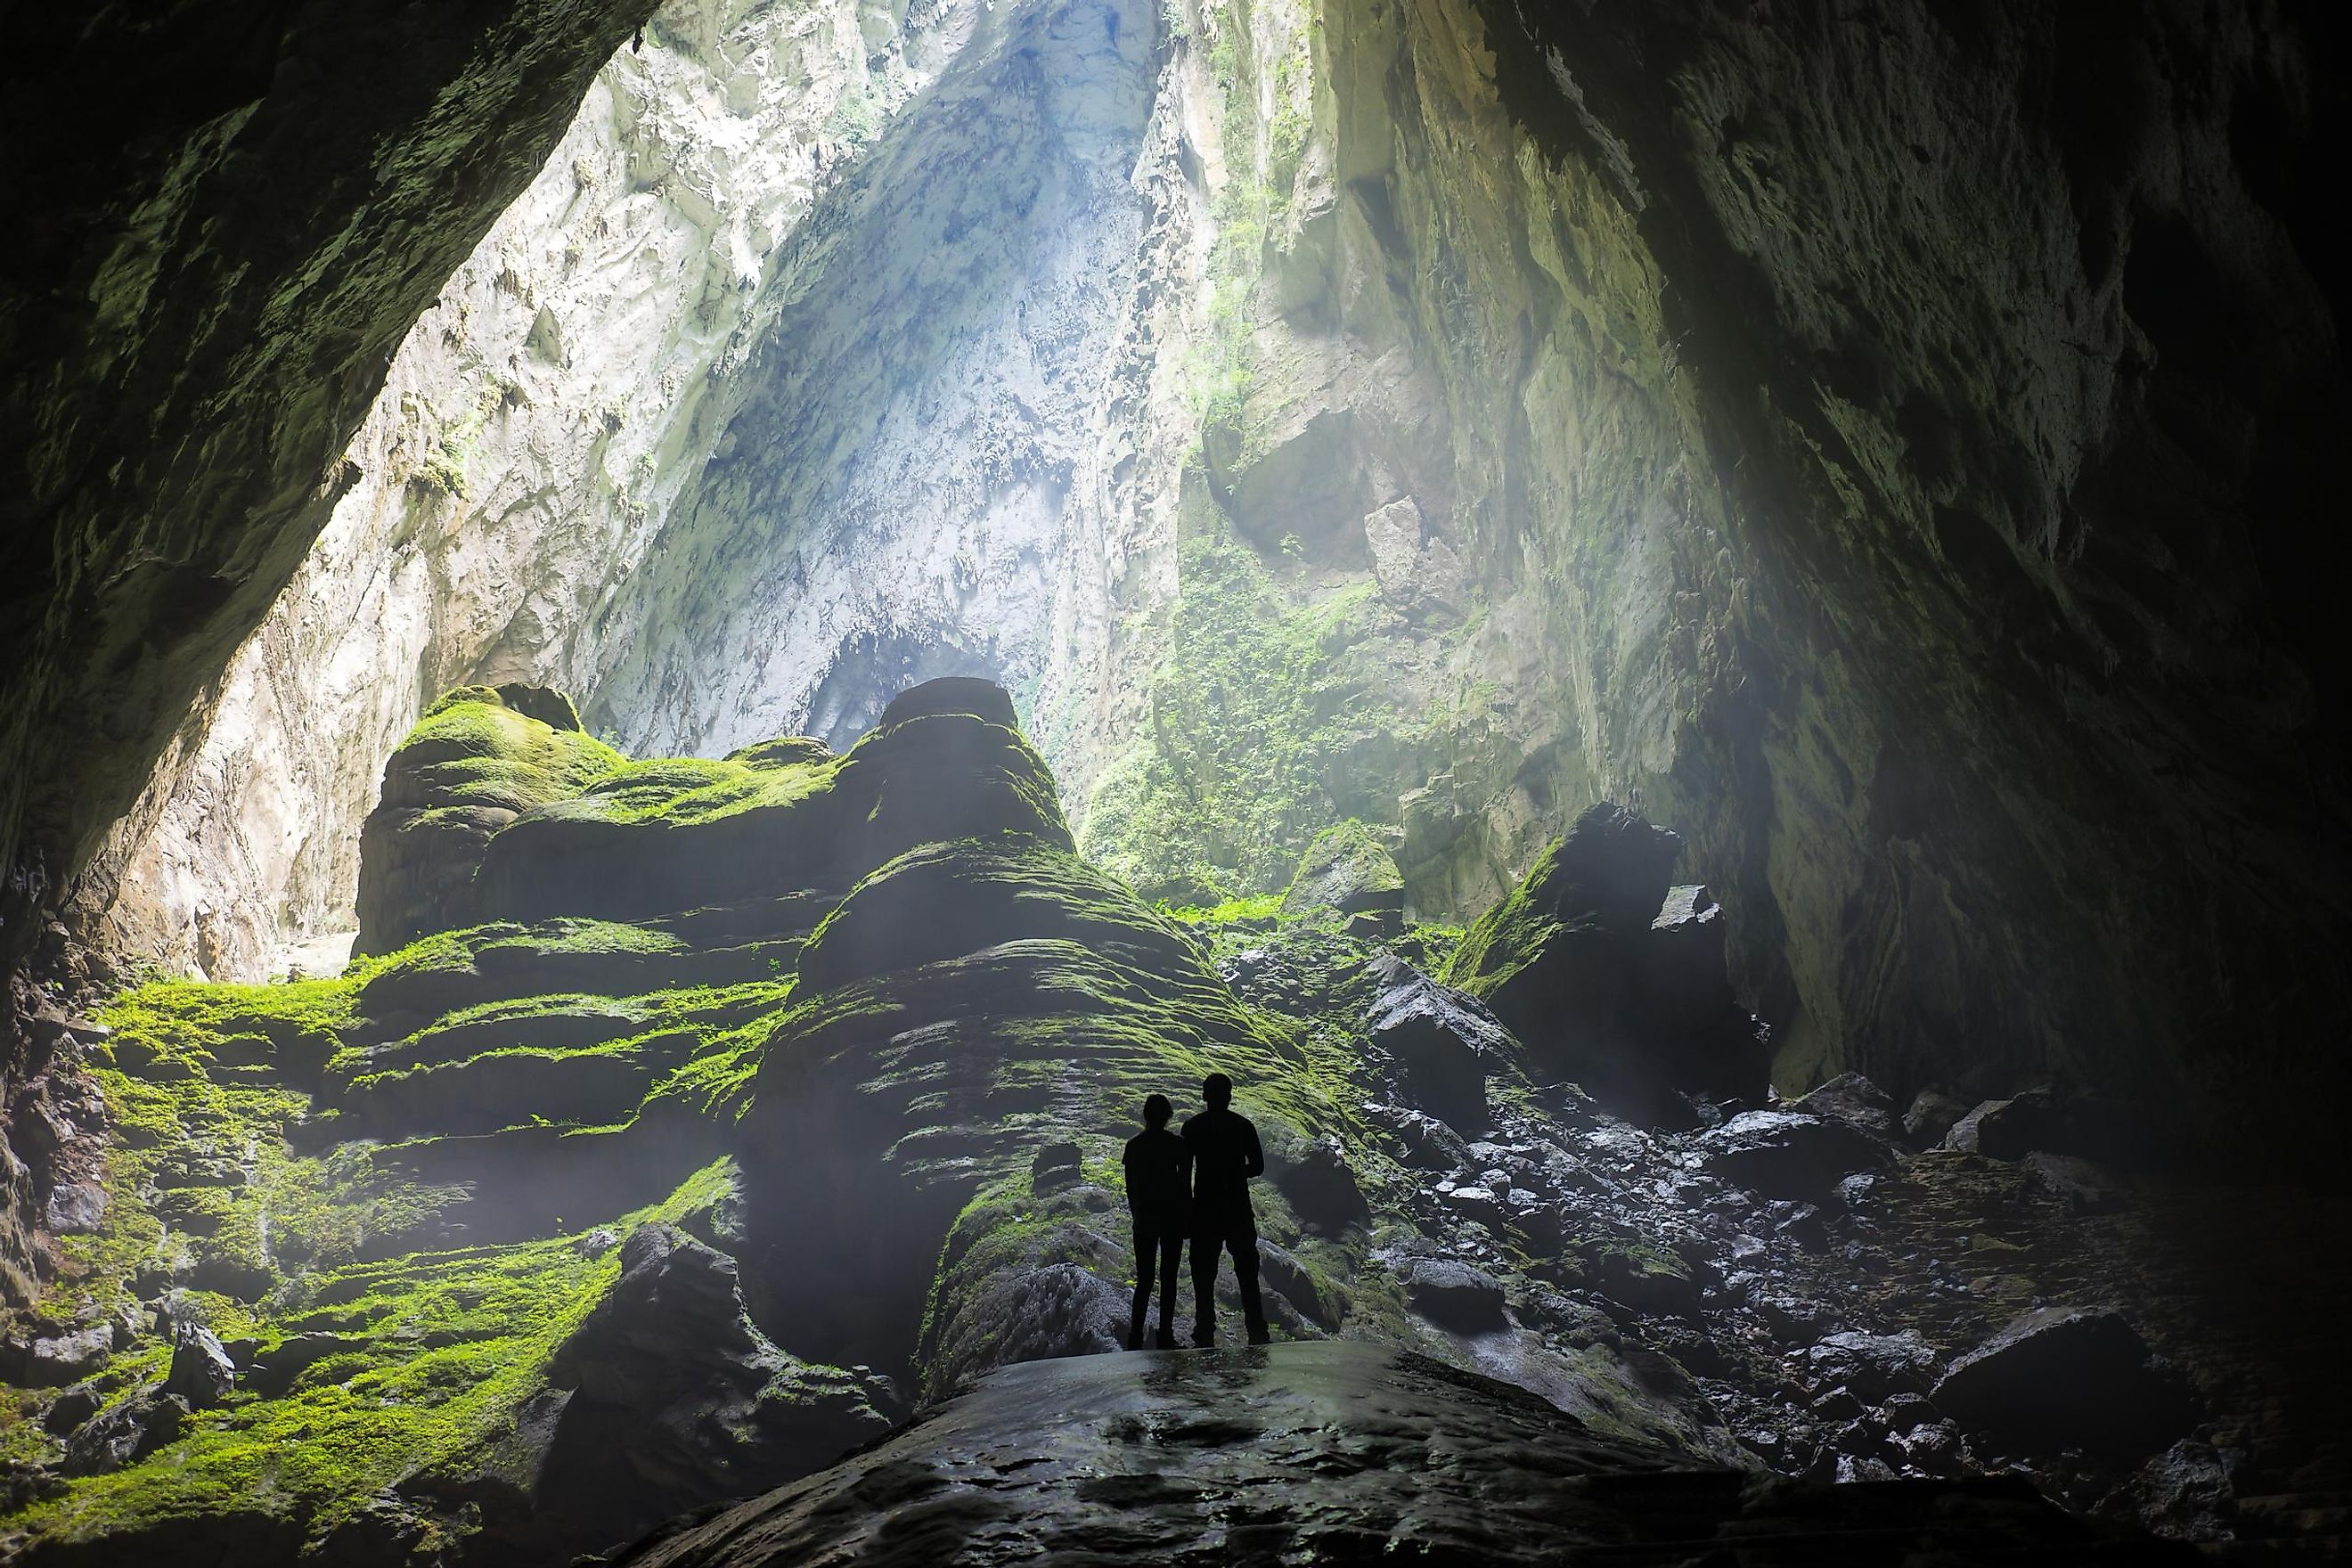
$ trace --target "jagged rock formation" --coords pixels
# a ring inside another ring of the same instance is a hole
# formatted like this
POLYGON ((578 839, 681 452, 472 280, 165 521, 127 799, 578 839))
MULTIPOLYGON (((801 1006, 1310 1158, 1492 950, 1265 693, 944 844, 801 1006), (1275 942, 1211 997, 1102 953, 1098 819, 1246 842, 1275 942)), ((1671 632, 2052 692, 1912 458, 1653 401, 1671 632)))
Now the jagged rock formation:
POLYGON ((1605 801, 1585 811, 1566 837, 1545 850, 1523 881, 1470 928, 1446 967, 1445 979, 1487 1004, 1551 1068, 1576 1079, 1628 1114, 1652 1121, 1673 1117, 1677 1094, 1755 1102, 1763 1099, 1768 1069, 1768 1032, 1734 997, 1724 966, 1724 923, 1705 888, 1668 886, 1682 847, 1680 837, 1605 801))
MULTIPOLYGON (((537 800, 502 822, 413 840, 376 834, 369 861, 435 929, 333 979, 250 986, 160 982, 128 994, 88 1048, 106 1127, 93 1204, 4 1363, 19 1392, 5 1542, 39 1562, 133 1562, 159 1546, 247 1561, 538 1561, 614 1544, 667 1516, 811 1472, 909 1408, 1006 1363, 1113 1350, 1126 1315, 1127 1245, 1114 1157, 1143 1097, 1229 1071, 1270 1155, 1257 1197, 1269 1311, 1280 1337, 1411 1348, 1309 1355, 1301 1374, 1388 1403, 1407 1449, 1504 1411, 1503 1479, 1564 1464, 1765 1468, 1817 1479, 1958 1476, 2026 1463, 2067 1503, 2210 1534, 2231 1509, 2230 1472, 2288 1475, 2313 1454, 2274 1363, 2200 1359, 2203 1310, 2137 1326, 2188 1377, 2167 1406, 2102 1362, 2076 1389, 2035 1348, 2072 1331, 2023 1316, 2047 1283, 2181 1277, 2135 1229, 2161 1199, 2100 1168, 1906 1146, 1885 1096, 1856 1079, 1780 1107, 1700 1104, 1708 1125, 1652 1127, 1612 1114, 1467 994, 1430 979, 1456 934, 1318 910, 1171 921, 1075 853, 1049 777, 1000 688, 951 679, 905 692, 846 753, 786 738, 720 760, 595 758, 591 769, 538 766, 584 742, 552 693, 463 689, 435 708, 387 768, 388 797, 529 784, 537 800), (2136 1402, 2097 1454, 2052 1453, 2000 1403, 2021 1355, 2042 1397, 2136 1402), (1940 1215, 2002 1193, 2000 1247, 2071 1247, 2031 1272, 1971 1276, 1940 1215)), ((1579 839, 1538 881, 1587 888, 1601 910, 1664 897, 1671 836, 1611 808, 1590 838, 1644 847, 1636 879, 1579 839)), ((1319 1515, 1332 1530, 1384 1531, 1382 1508, 1349 1493, 1319 1515)), ((992 1407, 984 1394, 898 1440, 908 1454, 992 1407)), ((1287 1465, 1238 1426, 1218 1464, 1287 1465)), ((1475 1476, 1430 1479, 1440 1510, 1475 1476)), ((1727 1510, 1737 1485, 1688 1480, 1727 1510)), ((866 1486, 864 1462, 817 1486, 866 1486)))

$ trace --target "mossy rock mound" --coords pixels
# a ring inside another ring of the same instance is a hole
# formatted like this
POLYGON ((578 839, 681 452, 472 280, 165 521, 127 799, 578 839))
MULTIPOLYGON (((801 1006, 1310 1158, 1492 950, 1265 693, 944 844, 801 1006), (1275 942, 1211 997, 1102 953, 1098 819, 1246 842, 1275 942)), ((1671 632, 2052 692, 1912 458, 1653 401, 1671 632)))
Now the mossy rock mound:
MULTIPOLYGON (((778 977, 790 972, 799 938, 786 935, 734 946, 707 946, 652 925, 562 917, 531 923, 499 921, 435 934, 405 948, 358 979, 354 1000, 361 1020, 345 1026, 344 1037, 351 1044, 375 1045, 407 1035, 437 1018, 464 1009, 516 999, 584 993, 614 997, 688 986, 725 986, 778 977)), ((795 904, 790 919, 815 919, 805 905, 795 904)))
POLYGON ((1393 857, 1361 820, 1351 817, 1318 833, 1304 854, 1280 904, 1283 914, 1302 915, 1319 909, 1334 910, 1346 916, 1368 915, 1391 925, 1401 923, 1404 906, 1404 881, 1393 857))
MULTIPOLYGON (((895 1360, 920 1335, 918 1377, 928 1380, 980 1354, 968 1314, 1012 1298, 1098 1305, 1108 1298, 1081 1280, 1040 1272, 1075 1266, 1099 1279, 1122 1268, 1125 1215, 1112 1194, 1087 1184, 1056 1197, 1055 1219, 1003 1198, 1010 1183, 1024 1191, 1036 1152, 1084 1130, 1129 1127, 1150 1092, 1192 1099, 1207 1072, 1228 1072, 1248 1114, 1322 1135, 1343 1120, 1338 1102, 1286 1024, 1243 1005, 1181 931, 1060 846, 1024 835, 929 847, 898 858, 866 880, 810 941, 793 1007, 769 1038, 743 1134, 751 1230, 765 1248, 751 1264, 774 1320, 803 1323, 833 1360, 895 1360), (985 1224, 957 1226, 957 1215, 973 1202, 989 1205, 985 1224)), ((1086 1349, 1094 1328, 1076 1311, 1066 1349, 1086 1349)))
POLYGON ((814 931, 800 953, 799 979, 805 991, 826 991, 873 976, 981 952, 1011 939, 1051 938, 1120 948, 1130 961, 1152 966, 1198 966, 1199 952, 1179 927, 1142 905, 1130 892, 1061 846, 1026 835, 1009 834, 921 847, 896 858, 866 879, 814 931))
POLYGON ((562 915, 633 920, 810 889, 845 889, 872 868, 917 845, 996 832, 1022 832, 1068 847, 1071 840, 1047 767, 1016 731, 968 711, 918 712, 877 726, 844 757, 817 756, 804 748, 756 748, 726 760, 676 759, 623 763, 574 796, 526 813, 490 841, 475 883, 476 904, 485 917, 530 921, 562 915))
POLYGON ((991 680, 969 677, 944 677, 924 682, 900 692, 887 704, 875 727, 879 731, 913 718, 946 713, 971 715, 1004 729, 1018 730, 1018 719, 1009 693, 991 680))
POLYGON ((571 796, 622 763, 621 754, 583 731, 568 699, 541 687, 467 687, 448 693, 430 708, 387 763, 382 796, 362 829, 356 952, 380 953, 469 919, 471 883, 489 839, 524 812, 571 796))

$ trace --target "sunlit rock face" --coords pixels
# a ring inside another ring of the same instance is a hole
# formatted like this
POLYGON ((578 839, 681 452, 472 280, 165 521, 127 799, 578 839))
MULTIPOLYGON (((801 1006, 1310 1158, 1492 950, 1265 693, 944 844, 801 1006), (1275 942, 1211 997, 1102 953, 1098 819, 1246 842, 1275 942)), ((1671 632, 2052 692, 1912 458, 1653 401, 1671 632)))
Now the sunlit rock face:
POLYGON ((349 488, 299 574, 187 726, 137 810, 110 837, 84 895, 107 943, 218 976, 250 976, 296 962, 331 966, 352 921, 360 820, 373 805, 386 756, 436 693, 466 680, 553 679, 579 690, 594 646, 590 616, 648 553, 678 492, 721 435, 741 388, 730 371, 753 351, 780 306, 770 289, 781 247, 877 132, 965 41, 972 7, 950 3, 887 28, 854 3, 788 7, 678 0, 604 68, 538 176, 443 287, 394 356, 382 393, 346 455, 349 488))
POLYGON ((1132 179, 1154 100, 1158 8, 1140 0, 1075 2, 1007 9, 851 177, 852 185, 775 260, 774 325, 740 373, 747 401, 680 498, 657 553, 628 579, 602 615, 596 636, 611 649, 589 711, 635 743, 716 752, 812 720, 834 740, 852 740, 911 675, 984 673, 1034 694, 1077 602, 1096 610, 1104 590, 1093 489, 1104 482, 1102 449, 1120 430, 1111 376, 1148 209, 1132 179))

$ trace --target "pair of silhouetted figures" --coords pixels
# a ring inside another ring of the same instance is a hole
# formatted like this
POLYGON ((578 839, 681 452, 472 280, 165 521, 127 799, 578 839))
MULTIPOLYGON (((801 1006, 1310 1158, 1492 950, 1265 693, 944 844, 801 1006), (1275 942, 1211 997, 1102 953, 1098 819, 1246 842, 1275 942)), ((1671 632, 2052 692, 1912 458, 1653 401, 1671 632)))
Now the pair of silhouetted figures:
POLYGON ((1266 1167, 1255 1124, 1230 1109, 1233 1083, 1222 1072, 1207 1077, 1201 1090, 1206 1109, 1184 1122, 1180 1135, 1167 1130, 1173 1110, 1167 1097, 1154 1093, 1144 1102, 1145 1131, 1127 1142, 1122 1162, 1138 1257, 1129 1348, 1141 1349, 1155 1272, 1160 1286, 1157 1348, 1174 1349, 1173 1315, 1180 1249, 1189 1237, 1196 1307, 1192 1344, 1204 1347, 1214 1342, 1214 1289, 1223 1250, 1233 1255, 1249 1342, 1265 1344, 1268 1338, 1259 1286, 1255 1225, 1246 1184, 1266 1167))

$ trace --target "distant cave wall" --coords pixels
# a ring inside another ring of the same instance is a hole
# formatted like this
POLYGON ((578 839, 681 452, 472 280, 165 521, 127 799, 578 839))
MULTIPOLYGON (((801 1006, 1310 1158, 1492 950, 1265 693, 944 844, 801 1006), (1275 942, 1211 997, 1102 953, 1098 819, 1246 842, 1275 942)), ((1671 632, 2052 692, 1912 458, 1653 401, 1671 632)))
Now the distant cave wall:
POLYGON ((747 395, 709 457, 692 466, 656 548, 595 616, 587 715, 640 750, 714 753, 817 722, 845 733, 893 693, 892 679, 920 668, 985 673, 1015 689, 1034 710, 1048 675, 1076 658, 1073 619, 1102 598, 1103 553, 1093 499, 1121 424, 1109 390, 1148 207, 1133 179, 1156 100, 1159 8, 1144 0, 1063 0, 995 12, 933 89, 883 130, 836 199, 774 258, 773 323, 740 374, 747 395))

